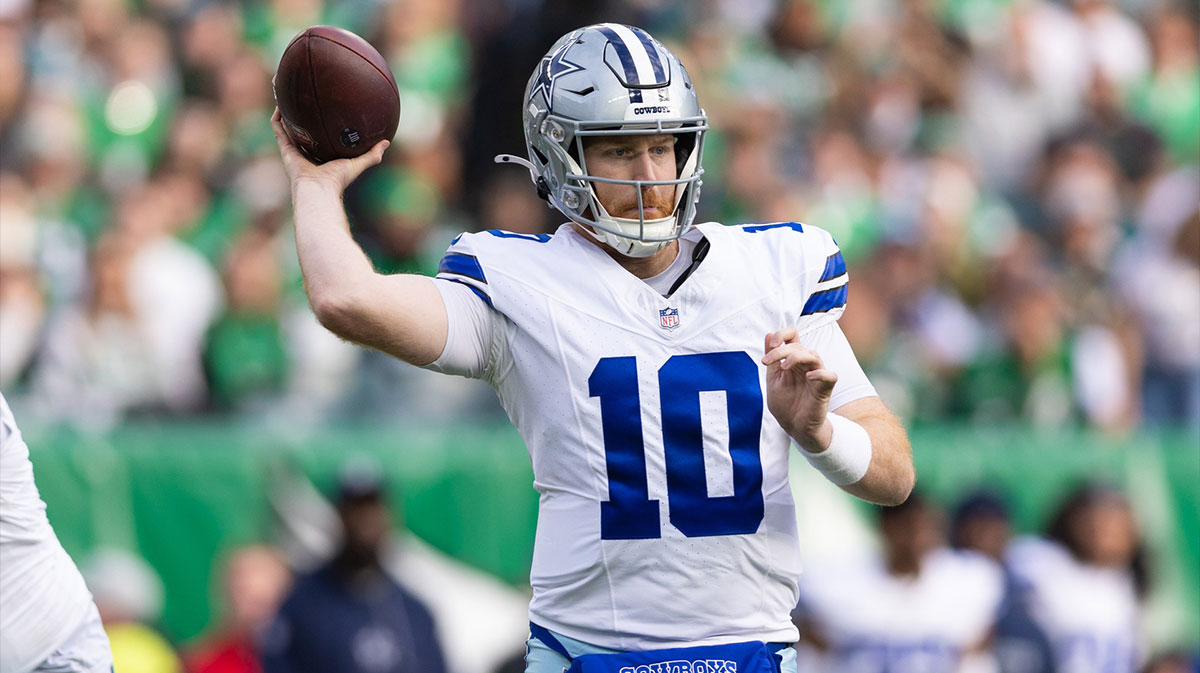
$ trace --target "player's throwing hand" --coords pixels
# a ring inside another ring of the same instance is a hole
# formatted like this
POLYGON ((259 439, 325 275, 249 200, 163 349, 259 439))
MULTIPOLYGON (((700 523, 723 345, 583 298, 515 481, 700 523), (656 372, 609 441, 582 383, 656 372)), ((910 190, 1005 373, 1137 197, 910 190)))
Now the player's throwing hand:
POLYGON ((766 379, 768 408, 786 432, 807 451, 819 452, 828 447, 832 437, 832 430, 826 419, 829 402, 837 377, 836 372, 824 368, 819 355, 800 344, 796 327, 788 327, 765 336, 763 364, 768 367, 766 379))
POLYGON ((387 140, 380 141, 369 151, 357 157, 330 161, 320 165, 314 164, 304 157, 288 135, 284 127, 280 111, 276 108, 271 118, 271 122, 286 172, 293 183, 300 181, 309 180, 328 183, 340 193, 366 169, 379 163, 389 144, 387 140))

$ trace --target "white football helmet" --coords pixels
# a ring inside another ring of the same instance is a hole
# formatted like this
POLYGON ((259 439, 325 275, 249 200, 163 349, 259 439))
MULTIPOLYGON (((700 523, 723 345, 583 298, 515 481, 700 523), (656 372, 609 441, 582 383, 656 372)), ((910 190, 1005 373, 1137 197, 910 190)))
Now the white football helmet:
POLYGON ((687 71, 677 57, 642 29, 607 22, 582 28, 561 37, 544 57, 527 84, 523 120, 529 161, 509 155, 497 156, 497 162, 512 162, 527 166, 542 198, 620 253, 632 257, 648 257, 682 235, 694 220, 701 185, 703 140, 708 124, 687 71), (584 157, 584 138, 597 136, 656 135, 675 135, 676 177, 671 180, 617 180, 590 175, 584 157), (596 182, 629 185, 638 193, 639 216, 635 219, 610 216, 598 200, 593 186, 596 182), (676 185, 674 210, 666 217, 646 219, 641 201, 643 187, 676 185))

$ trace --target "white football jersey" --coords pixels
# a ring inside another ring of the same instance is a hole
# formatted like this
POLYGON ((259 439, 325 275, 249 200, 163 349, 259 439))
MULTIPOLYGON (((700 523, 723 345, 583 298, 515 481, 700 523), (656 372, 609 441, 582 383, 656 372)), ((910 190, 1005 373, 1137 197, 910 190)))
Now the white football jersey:
POLYGON ((30 670, 44 660, 72 634, 87 614, 91 604, 91 596, 77 567, 61 546, 45 515, 45 506, 36 488, 29 452, 6 400, 0 393, 0 607, 0 673, 13 673, 30 670))
MULTIPOLYGON (((438 278, 463 284, 494 308, 499 320, 483 367, 476 374, 491 383, 528 448, 540 501, 533 563, 531 620, 547 629, 602 647, 637 650, 751 640, 793 641, 798 635, 788 616, 795 603, 799 551, 793 503, 787 481, 790 440, 765 407, 764 335, 793 324, 803 333, 835 322, 845 308, 847 281, 844 261, 830 235, 818 228, 792 223, 728 227, 708 222, 686 234, 693 243, 705 237, 712 246, 705 259, 671 296, 665 297, 627 271, 569 224, 550 236, 493 231, 459 236, 441 262, 438 278)), ((875 394, 867 383, 857 395, 875 394)))
POLYGON ((879 559, 807 569, 801 579, 799 613, 829 644, 828 652, 822 654, 803 644, 800 648, 800 670, 818 670, 829 673, 958 673, 965 653, 985 640, 996 618, 1003 598, 1004 584, 1003 573, 999 566, 982 555, 939 549, 927 555, 917 577, 901 578, 890 574, 879 559))
POLYGON ((1078 561, 1062 546, 1043 539, 1025 538, 1012 543, 1006 560, 1015 577, 1029 592, 1031 613, 1050 641, 1058 673, 1132 673, 1139 669, 1140 649, 1138 645, 1139 611, 1136 594, 1131 576, 1119 570, 1086 565, 1078 561))

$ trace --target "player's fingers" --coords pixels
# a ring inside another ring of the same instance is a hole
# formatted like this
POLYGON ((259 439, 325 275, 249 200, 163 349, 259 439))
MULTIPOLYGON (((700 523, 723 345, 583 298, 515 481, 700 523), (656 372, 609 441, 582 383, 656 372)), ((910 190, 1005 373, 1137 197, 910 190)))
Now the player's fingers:
POLYGON ((348 160, 350 170, 352 177, 356 177, 368 168, 377 164, 382 160, 383 154, 386 149, 391 143, 387 140, 381 140, 367 152, 359 156, 348 160))
POLYGON ((818 369, 822 367, 822 363, 818 355, 795 342, 782 345, 767 352, 763 359, 763 363, 769 366, 778 363, 784 369, 790 369, 794 367, 800 367, 804 369, 818 369))
POLYGON ((390 147, 390 141, 385 139, 377 143, 372 149, 369 154, 371 154, 373 158, 372 166, 373 165, 380 163, 387 148, 390 147))
POLYGON ((294 157, 300 157, 299 152, 283 124, 281 115, 277 107, 271 118, 271 126, 282 156, 287 166, 294 161, 294 157))
POLYGON ((287 135, 283 125, 281 114, 278 108, 275 109, 270 119, 270 121, 274 134, 278 142, 290 141, 287 135))
POLYGON ((836 372, 828 369, 819 368, 808 371, 805 375, 807 380, 813 382, 827 385, 831 388, 835 385, 838 379, 836 372))
POLYGON ((834 387, 837 381, 837 374, 831 370, 823 369, 815 369, 805 373, 806 380, 815 387, 816 394, 820 397, 825 397, 831 394, 834 387))
POLYGON ((766 351, 778 347, 786 343, 794 342, 798 338, 798 333, 795 327, 789 326, 768 335, 766 351))

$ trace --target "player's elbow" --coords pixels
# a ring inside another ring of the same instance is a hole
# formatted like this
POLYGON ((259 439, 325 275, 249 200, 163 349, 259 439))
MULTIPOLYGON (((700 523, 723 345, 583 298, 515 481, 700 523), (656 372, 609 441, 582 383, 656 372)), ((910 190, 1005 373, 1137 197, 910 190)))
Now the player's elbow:
POLYGON ((333 333, 344 338, 349 338, 353 336, 354 326, 361 323, 361 315, 360 301, 354 293, 345 291, 315 291, 310 288, 308 292, 310 305, 319 323, 333 333))
POLYGON ((879 504, 890 506, 900 505, 906 501, 914 489, 916 476, 912 463, 908 462, 899 469, 894 475, 879 504))

